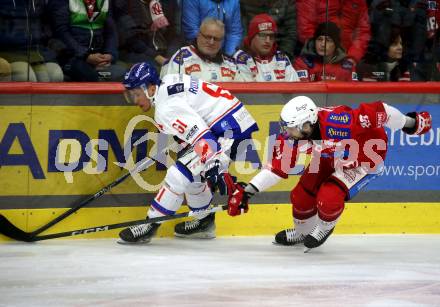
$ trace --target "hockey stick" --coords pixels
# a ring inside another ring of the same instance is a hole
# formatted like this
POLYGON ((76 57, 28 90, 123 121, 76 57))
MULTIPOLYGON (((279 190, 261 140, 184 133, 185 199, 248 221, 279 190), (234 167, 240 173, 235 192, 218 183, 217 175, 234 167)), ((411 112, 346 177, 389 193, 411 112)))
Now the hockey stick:
POLYGON ((173 215, 158 217, 145 220, 145 219, 119 223, 99 226, 91 228, 87 228, 64 232, 51 234, 40 236, 34 236, 25 242, 32 242, 52 239, 64 237, 73 236, 110 230, 119 228, 132 226, 136 225, 153 223, 173 220, 179 218, 195 216, 206 213, 211 213, 219 211, 227 210, 228 206, 226 205, 219 206, 214 206, 208 209, 197 211, 190 211, 173 215))
MULTIPOLYGON (((133 173, 137 173, 146 169, 152 165, 152 164, 158 160, 150 157, 144 161, 140 164, 134 169, 121 176, 114 181, 103 188, 94 194, 62 214, 56 218, 45 225, 32 232, 26 232, 18 228, 10 222, 7 218, 0 214, 0 233, 13 239, 20 241, 32 242, 34 237, 56 224, 88 204, 102 196, 105 193, 121 183, 133 173)), ((158 154, 158 155, 166 152, 171 148, 167 147, 158 154)))

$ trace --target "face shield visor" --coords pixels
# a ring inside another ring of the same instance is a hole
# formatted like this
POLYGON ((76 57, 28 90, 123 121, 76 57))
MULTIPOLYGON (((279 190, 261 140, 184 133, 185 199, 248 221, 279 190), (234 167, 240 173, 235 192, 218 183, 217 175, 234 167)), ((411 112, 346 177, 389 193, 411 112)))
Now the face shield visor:
POLYGON ((126 89, 124 92, 124 96, 127 103, 132 104, 138 105, 140 102, 148 100, 148 101, 153 102, 153 101, 157 94, 157 85, 155 85, 156 87, 155 93, 153 96, 149 96, 147 86, 145 85, 141 85, 141 86, 134 88, 130 89, 126 89))
POLYGON ((313 131, 313 127, 310 121, 305 122, 299 125, 292 125, 280 118, 279 122, 280 128, 280 133, 285 137, 292 140, 306 139, 310 137, 313 131))

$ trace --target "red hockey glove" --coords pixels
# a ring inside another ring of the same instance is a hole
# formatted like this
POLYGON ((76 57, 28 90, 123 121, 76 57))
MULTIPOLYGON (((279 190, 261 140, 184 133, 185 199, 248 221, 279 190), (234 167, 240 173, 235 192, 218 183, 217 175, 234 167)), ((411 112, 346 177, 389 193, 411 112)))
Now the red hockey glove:
POLYGON ((401 130, 408 134, 421 135, 427 133, 432 127, 432 118, 431 116, 428 112, 424 111, 419 113, 415 112, 411 112, 406 114, 407 116, 415 119, 416 123, 414 127, 412 128, 405 127, 401 130))
POLYGON ((258 191, 254 186, 250 184, 246 185, 246 184, 240 182, 235 184, 236 190, 229 196, 228 203, 228 214, 231 216, 236 216, 242 213, 247 213, 249 209, 248 203, 250 198, 258 191))

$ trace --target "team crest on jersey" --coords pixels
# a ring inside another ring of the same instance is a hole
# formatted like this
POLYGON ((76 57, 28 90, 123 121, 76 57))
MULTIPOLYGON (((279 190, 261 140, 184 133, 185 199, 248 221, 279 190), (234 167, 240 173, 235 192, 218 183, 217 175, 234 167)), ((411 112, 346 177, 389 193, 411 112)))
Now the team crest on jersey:
POLYGON ((285 79, 285 70, 274 70, 274 73, 277 80, 280 80, 285 79))
POLYGON ((351 116, 349 113, 345 113, 330 113, 327 118, 327 122, 338 124, 349 125, 351 122, 351 116))
POLYGON ((326 135, 328 138, 335 139, 350 139, 351 137, 351 133, 349 128, 342 128, 329 126, 327 127, 326 128, 326 135))
POLYGON ((181 49, 181 51, 174 57, 173 61, 178 64, 181 64, 183 61, 185 59, 191 56, 192 56, 192 54, 189 50, 185 49, 181 49))
POLYGON ((187 67, 185 67, 185 73, 189 75, 192 73, 196 72, 200 72, 201 70, 201 68, 199 64, 195 64, 191 65, 187 67))
POLYGON ((368 115, 365 115, 359 114, 359 121, 362 128, 369 128, 371 127, 371 123, 369 118, 368 115))
POLYGON ((236 58, 237 65, 238 64, 247 64, 247 62, 250 57, 247 53, 243 52, 240 52, 236 58))
POLYGON ((235 72, 230 69, 226 67, 221 67, 221 75, 224 77, 234 78, 235 74, 235 72))
POLYGON ((169 85, 167 88, 168 94, 169 96, 180 93, 184 91, 184 84, 182 83, 175 83, 177 84, 169 85))

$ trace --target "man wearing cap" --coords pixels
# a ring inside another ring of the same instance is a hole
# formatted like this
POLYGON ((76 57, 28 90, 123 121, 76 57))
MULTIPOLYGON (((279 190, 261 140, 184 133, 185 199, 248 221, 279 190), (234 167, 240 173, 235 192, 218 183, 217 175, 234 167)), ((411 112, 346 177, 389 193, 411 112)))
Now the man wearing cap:
POLYGON ((274 20, 268 14, 259 14, 254 17, 249 24, 248 35, 244 40, 243 45, 243 49, 236 52, 234 57, 240 77, 245 81, 260 81, 264 82, 283 81, 299 81, 298 76, 289 59, 284 53, 277 49, 277 45, 275 41, 277 30, 277 26, 274 20))
POLYGON ((301 53, 301 56, 296 59, 293 66, 296 70, 301 81, 357 81, 357 76, 355 70, 355 65, 348 59, 344 49, 341 45, 340 36, 340 30, 336 24, 332 22, 319 24, 313 37, 307 41, 301 53))

